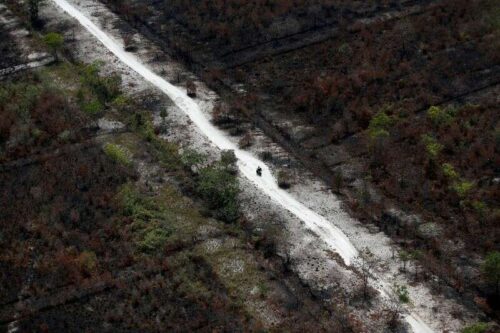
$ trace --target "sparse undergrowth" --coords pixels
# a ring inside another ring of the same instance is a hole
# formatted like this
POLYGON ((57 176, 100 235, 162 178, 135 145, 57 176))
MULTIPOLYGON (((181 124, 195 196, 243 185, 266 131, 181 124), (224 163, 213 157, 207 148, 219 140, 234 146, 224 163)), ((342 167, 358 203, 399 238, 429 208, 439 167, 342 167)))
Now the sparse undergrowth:
POLYGON ((22 331, 45 330, 93 330, 96 322, 117 330, 147 331, 170 330, 211 330, 216 329, 253 331, 273 325, 289 330, 297 320, 305 327, 315 327, 319 330, 334 326, 330 318, 305 298, 293 309, 288 308, 286 297, 269 292, 270 286, 279 286, 262 267, 260 249, 248 247, 248 235, 239 228, 238 188, 234 152, 223 152, 220 160, 208 165, 192 152, 179 153, 178 147, 157 137, 149 115, 137 103, 132 103, 119 91, 119 80, 114 76, 102 77, 97 64, 85 66, 62 62, 54 66, 19 76, 16 83, 9 82, 1 87, 2 139, 2 172, 0 176, 1 218, 0 297, 8 302, 0 307, 0 317, 11 311, 24 287, 29 272, 33 271, 33 278, 22 296, 37 301, 41 308, 27 307, 25 311, 34 311, 16 324, 22 331), (133 161, 149 156, 141 163, 154 163, 167 178, 152 188, 149 178, 144 185, 133 161), (102 116, 123 121, 127 126, 128 132, 98 136, 91 122, 102 116), (282 314, 276 323, 269 323, 260 311, 268 306, 270 312, 277 307, 282 314), (35 153, 47 147, 58 153, 37 159, 35 153), (7 165, 34 156, 33 162, 12 168, 7 165), (99 109, 88 111, 88 101, 99 101, 99 109), (31 260, 31 246, 36 254, 36 266, 31 260), (303 315, 302 306, 307 306, 307 317, 303 315), (207 215, 232 223, 223 223, 207 215), (14 103, 4 103, 8 97, 14 103))

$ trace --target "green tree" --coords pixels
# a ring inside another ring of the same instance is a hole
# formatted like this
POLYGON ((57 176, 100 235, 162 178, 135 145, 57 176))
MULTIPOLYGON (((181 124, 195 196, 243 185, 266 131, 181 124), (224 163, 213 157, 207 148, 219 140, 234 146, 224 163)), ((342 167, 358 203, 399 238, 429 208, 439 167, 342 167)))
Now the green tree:
POLYGON ((497 294, 499 294, 500 288, 500 252, 496 251, 489 253, 486 257, 485 261, 482 266, 482 270, 484 275, 489 282, 494 285, 497 294))
POLYGON ((443 165, 442 163, 442 171, 445 176, 449 179, 454 180, 459 178, 459 175, 455 169, 452 165, 448 163, 444 163, 443 165))
POLYGON ((47 34, 46 34, 43 39, 45 44, 49 47, 56 61, 58 61, 58 51, 62 48, 64 41, 64 39, 62 35, 58 33, 52 32, 47 34))
POLYGON ((474 188, 474 183, 464 180, 460 180, 462 181, 455 182, 452 186, 453 190, 457 193, 460 198, 465 198, 470 191, 474 188))
POLYGON ((206 156, 192 149, 187 149, 182 153, 181 157, 181 161, 185 168, 192 171, 197 172, 202 165, 206 162, 206 156))
POLYGON ((385 113, 385 111, 379 111, 376 115, 372 117, 369 123, 368 129, 368 133, 370 140, 370 148, 372 155, 372 161, 370 165, 372 167, 377 167, 385 165, 386 149, 387 140, 390 135, 390 129, 394 123, 394 119, 390 116, 385 113))

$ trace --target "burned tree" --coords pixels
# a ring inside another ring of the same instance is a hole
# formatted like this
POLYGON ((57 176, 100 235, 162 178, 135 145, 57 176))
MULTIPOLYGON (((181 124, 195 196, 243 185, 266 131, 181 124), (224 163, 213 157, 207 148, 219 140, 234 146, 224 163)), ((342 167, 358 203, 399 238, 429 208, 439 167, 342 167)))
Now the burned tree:
POLYGON ((39 16, 39 9, 40 5, 45 1, 43 0, 29 0, 28 3, 28 10, 29 14, 30 22, 32 26, 36 26, 40 23, 39 16))
POLYGON ((188 96, 193 98, 196 97, 196 87, 195 83, 191 80, 188 80, 186 84, 187 94, 188 96))
POLYGON ((137 50, 137 46, 135 42, 133 34, 127 34, 123 37, 124 49, 125 51, 130 52, 134 52, 137 50))
POLYGON ((354 267, 358 270, 362 283, 363 293, 363 297, 366 301, 369 297, 369 280, 371 276, 374 266, 375 268, 376 260, 374 255, 369 248, 365 247, 360 253, 359 257, 355 260, 354 267))

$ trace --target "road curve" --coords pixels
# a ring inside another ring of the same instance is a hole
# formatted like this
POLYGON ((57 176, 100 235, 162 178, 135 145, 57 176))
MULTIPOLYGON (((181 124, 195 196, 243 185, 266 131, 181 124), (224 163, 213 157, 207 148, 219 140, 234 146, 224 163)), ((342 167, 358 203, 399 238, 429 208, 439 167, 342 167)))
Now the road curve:
MULTIPOLYGON (((240 149, 223 132, 213 125, 203 113, 195 101, 188 97, 185 90, 171 84, 156 74, 140 62, 138 58, 124 50, 122 42, 116 40, 107 34, 76 8, 65 0, 51 0, 68 14, 75 19, 88 31, 94 36, 111 52, 126 65, 162 91, 187 115, 200 131, 204 135, 216 146, 220 149, 230 149, 234 151, 238 160, 237 164, 241 174, 251 181, 264 193, 277 203, 304 222, 307 227, 315 233, 343 259, 346 265, 350 265, 358 255, 358 251, 343 232, 327 219, 313 211, 295 199, 287 192, 279 188, 275 179, 266 164, 248 152, 240 149), (255 175, 258 165, 263 169, 262 176, 255 175)), ((415 333, 429 333, 433 332, 417 315, 410 313, 405 318, 415 333)), ((382 294, 387 294, 382 289, 382 294)))

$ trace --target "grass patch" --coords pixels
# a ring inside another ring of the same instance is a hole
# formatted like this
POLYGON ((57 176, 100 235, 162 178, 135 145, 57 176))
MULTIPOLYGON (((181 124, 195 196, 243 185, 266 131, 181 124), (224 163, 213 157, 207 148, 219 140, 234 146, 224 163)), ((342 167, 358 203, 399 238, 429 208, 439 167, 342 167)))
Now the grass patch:
POLYGON ((243 245, 239 239, 235 238, 227 238, 217 250, 207 254, 203 245, 197 246, 195 252, 207 260, 224 283, 230 294, 234 298, 247 298, 251 290, 256 286, 266 286, 267 279, 259 270, 253 258, 243 249, 243 245))
POLYGON ((488 330, 489 326, 487 323, 480 322, 468 326, 462 330, 462 333, 484 333, 488 330))
POLYGON ((146 230, 142 238, 138 244, 139 249, 144 252, 153 252, 164 247, 168 240, 168 238, 171 233, 170 231, 160 225, 152 228, 151 227, 146 230))
POLYGON ((126 133, 121 133, 116 135, 113 140, 114 143, 123 147, 129 151, 132 155, 133 156, 139 153, 144 149, 144 144, 143 146, 139 136, 132 132, 124 132, 126 133))
POLYGON ((99 100, 96 99, 82 104, 81 106, 83 111, 90 116, 96 116, 103 112, 104 111, 104 107, 99 100))
POLYGON ((151 255, 156 254, 161 254, 167 246, 174 246, 182 244, 192 244, 194 236, 198 233, 200 226, 205 225, 212 225, 216 230, 217 226, 215 221, 206 218, 201 215, 197 208, 191 200, 181 194, 178 190, 171 186, 167 185, 161 189, 160 193, 154 196, 143 194, 131 184, 127 184, 121 188, 115 199, 121 208, 122 214, 132 220, 128 227, 132 229, 134 236, 134 240, 138 251, 151 255))
POLYGON ((117 163, 126 166, 130 166, 132 165, 131 152, 126 148, 122 146, 115 144, 111 143, 107 143, 104 147, 103 149, 105 154, 111 159, 117 163))

